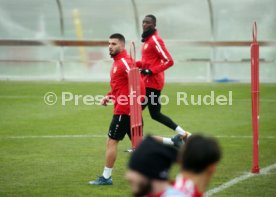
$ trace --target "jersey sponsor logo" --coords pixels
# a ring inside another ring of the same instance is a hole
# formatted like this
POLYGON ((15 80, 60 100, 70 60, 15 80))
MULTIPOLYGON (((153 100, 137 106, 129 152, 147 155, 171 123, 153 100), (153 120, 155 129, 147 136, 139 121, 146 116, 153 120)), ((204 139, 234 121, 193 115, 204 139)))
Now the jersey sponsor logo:
POLYGON ((113 69, 113 73, 116 73, 117 69, 117 67, 116 65, 113 69))
POLYGON ((148 44, 146 42, 144 45, 144 50, 146 50, 148 48, 148 44))

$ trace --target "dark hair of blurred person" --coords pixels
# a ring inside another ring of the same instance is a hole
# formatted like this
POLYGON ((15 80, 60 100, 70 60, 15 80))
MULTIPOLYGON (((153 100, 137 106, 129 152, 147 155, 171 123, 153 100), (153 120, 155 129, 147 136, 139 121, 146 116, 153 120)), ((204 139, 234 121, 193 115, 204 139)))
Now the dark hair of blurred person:
POLYGON ((216 170, 217 165, 221 158, 221 150, 219 145, 217 141, 213 138, 207 137, 200 135, 192 135, 187 141, 187 142, 182 148, 179 155, 179 159, 181 167, 181 173, 177 176, 174 187, 182 192, 185 196, 190 197, 202 197, 212 177, 216 170))
POLYGON ((126 173, 126 177, 129 182, 133 196, 137 197, 141 197, 145 196, 150 197, 178 197, 183 196, 179 191, 175 189, 170 185, 168 180, 169 176, 169 171, 172 164, 176 161, 177 155, 177 151, 174 147, 167 145, 163 144, 159 142, 153 138, 148 136, 141 143, 138 147, 132 154, 130 158, 128 166, 128 170, 126 173))

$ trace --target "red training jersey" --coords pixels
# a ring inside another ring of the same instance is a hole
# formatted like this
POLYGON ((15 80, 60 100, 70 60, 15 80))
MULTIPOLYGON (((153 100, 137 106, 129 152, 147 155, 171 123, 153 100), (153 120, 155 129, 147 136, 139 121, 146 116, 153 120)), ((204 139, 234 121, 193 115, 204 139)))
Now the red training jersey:
POLYGON ((149 194, 144 197, 188 197, 184 195, 181 192, 170 186, 166 188, 165 191, 155 194, 151 195, 149 194))
POLYGON ((199 191, 197 187, 193 182, 192 180, 187 179, 180 175, 178 175, 176 179, 174 184, 174 188, 175 188, 181 192, 183 194, 188 197, 204 197, 204 194, 200 192, 199 191))
MULTIPOLYGON (((111 91, 107 94, 114 102, 114 114, 117 115, 130 115, 129 98, 128 75, 128 73, 129 69, 130 71, 130 66, 132 62, 131 57, 127 54, 126 49, 115 56, 113 57, 114 61, 110 72, 110 81, 111 91), (129 99, 126 101, 118 102, 118 97, 125 97, 129 99)), ((141 78, 141 85, 140 83, 141 91, 141 95, 145 95, 145 87, 143 82, 141 78)))
POLYGON ((142 46, 142 59, 136 63, 139 68, 145 69, 149 69, 152 71, 153 75, 149 76, 142 76, 146 88, 152 88, 158 90, 162 90, 164 86, 164 71, 170 67, 174 64, 173 60, 166 47, 162 39, 155 30, 154 34, 144 39, 145 42, 142 46))

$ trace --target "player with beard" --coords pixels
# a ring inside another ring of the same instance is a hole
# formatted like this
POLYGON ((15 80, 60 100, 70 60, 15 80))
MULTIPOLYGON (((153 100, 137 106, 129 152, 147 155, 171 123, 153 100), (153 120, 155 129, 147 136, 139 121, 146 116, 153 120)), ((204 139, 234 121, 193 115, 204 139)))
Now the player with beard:
MULTIPOLYGON (((106 148, 106 156, 105 165, 102 176, 101 176, 94 181, 90 181, 89 184, 94 185, 113 185, 112 177, 111 177, 114 164, 115 164, 117 153, 117 149, 119 141, 123 140, 126 134, 128 135, 129 139, 131 139, 130 119, 130 115, 128 80, 128 72, 130 69, 130 65, 132 61, 131 57, 127 53, 125 49, 125 39, 123 35, 117 33, 111 35, 109 39, 109 50, 110 54, 114 61, 111 70, 110 75, 111 79, 110 81, 111 91, 102 99, 101 104, 105 107, 109 101, 112 100, 114 101, 114 114, 109 128, 108 137, 106 148), (126 102, 122 98, 127 98, 126 102), (122 99, 119 103, 121 97, 122 99)), ((143 81, 141 80, 140 86, 141 90, 141 96, 145 96, 145 89, 143 81)), ((161 141, 169 141, 171 138, 155 137, 161 141)), ((173 144, 176 146, 178 144, 173 144)))
MULTIPOLYGON (((130 117, 129 95, 128 82, 128 72, 130 69, 130 65, 132 61, 131 57, 127 53, 125 49, 125 39, 123 35, 117 33, 111 35, 109 39, 109 49, 110 55, 114 61, 110 73, 111 80, 110 81, 111 91, 102 99, 101 104, 105 107, 109 101, 113 99, 114 105, 114 114, 109 128, 108 137, 106 148, 106 156, 105 165, 102 176, 94 181, 90 181, 89 184, 96 185, 112 185, 113 183, 111 175, 112 175, 112 170, 116 160, 118 143, 122 140, 127 133, 128 136, 131 140, 130 117), (123 97, 128 99, 123 101, 123 97)), ((143 81, 141 79, 141 95, 145 95, 145 89, 143 81)))
POLYGON ((143 105, 143 110, 148 106, 149 111, 151 118, 159 122, 173 130, 179 133, 169 141, 165 142, 170 144, 177 143, 180 145, 192 134, 184 130, 171 119, 167 116, 161 113, 161 108, 160 99, 161 92, 164 86, 164 71, 170 67, 174 64, 173 60, 165 45, 163 40, 158 34, 156 27, 156 17, 152 15, 146 15, 143 21, 142 25, 143 29, 142 40, 143 43, 142 48, 142 57, 141 61, 137 61, 136 65, 139 67, 145 84, 146 90, 146 95, 151 102, 148 102, 143 105))

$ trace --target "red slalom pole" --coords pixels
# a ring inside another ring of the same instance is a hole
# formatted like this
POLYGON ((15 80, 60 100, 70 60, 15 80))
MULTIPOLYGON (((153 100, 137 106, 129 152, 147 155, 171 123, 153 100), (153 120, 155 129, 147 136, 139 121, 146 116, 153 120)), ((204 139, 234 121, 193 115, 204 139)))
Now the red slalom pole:
POLYGON ((257 28, 256 21, 255 23, 254 21, 252 33, 253 31, 253 41, 251 45, 251 90, 252 110, 252 119, 253 139, 253 164, 251 172, 254 173, 259 173, 260 170, 259 165, 259 133, 258 135, 259 129, 259 45, 257 41, 257 28))

